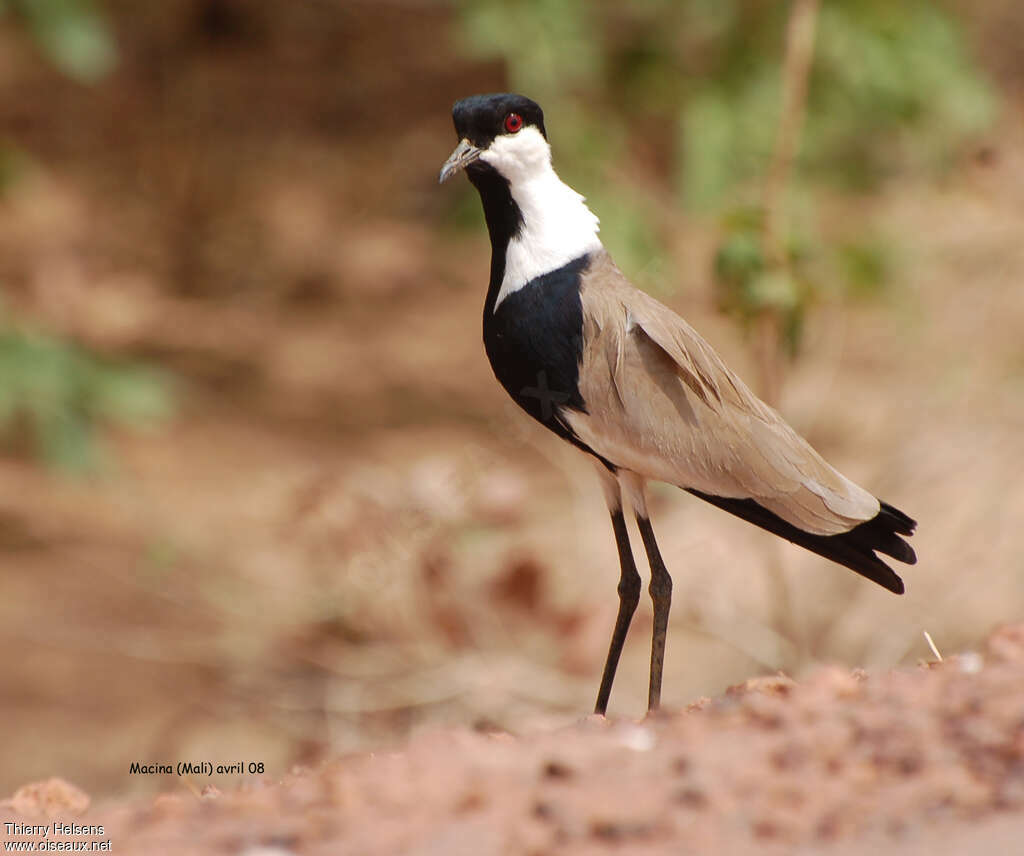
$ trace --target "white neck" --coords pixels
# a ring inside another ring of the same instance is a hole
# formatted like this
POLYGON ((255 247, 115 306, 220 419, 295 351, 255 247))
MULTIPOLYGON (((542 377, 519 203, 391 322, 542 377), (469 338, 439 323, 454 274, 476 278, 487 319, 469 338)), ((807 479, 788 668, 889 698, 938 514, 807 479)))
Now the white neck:
MULTIPOLYGON (((522 215, 523 223, 519 234, 511 239, 506 250, 504 278, 495 303, 495 310, 503 299, 537 277, 555 270, 575 259, 602 246, 598 237, 599 220, 586 206, 584 197, 562 182, 552 168, 548 145, 539 133, 526 163, 521 157, 524 151, 516 152, 515 163, 510 163, 512 152, 489 152, 482 157, 486 160, 492 160, 509 181, 511 194, 522 215)), ((522 135, 514 142, 523 143, 522 135)))

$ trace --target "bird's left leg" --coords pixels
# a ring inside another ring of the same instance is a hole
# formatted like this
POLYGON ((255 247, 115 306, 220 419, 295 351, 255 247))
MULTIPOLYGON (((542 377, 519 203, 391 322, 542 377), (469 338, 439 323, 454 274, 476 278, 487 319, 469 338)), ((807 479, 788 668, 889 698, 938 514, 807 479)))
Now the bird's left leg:
POLYGON ((672 581, 660 553, 648 515, 643 479, 632 473, 622 473, 619 480, 633 505, 638 526, 648 558, 651 571, 651 577, 648 590, 653 602, 653 623, 648 709, 653 712, 660 706, 663 666, 672 589, 672 581))

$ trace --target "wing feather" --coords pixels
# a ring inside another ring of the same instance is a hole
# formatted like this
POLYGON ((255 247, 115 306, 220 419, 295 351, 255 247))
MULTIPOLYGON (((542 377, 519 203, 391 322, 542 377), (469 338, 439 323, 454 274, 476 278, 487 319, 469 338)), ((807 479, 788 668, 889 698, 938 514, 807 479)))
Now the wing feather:
POLYGON ((584 349, 580 375, 580 388, 587 412, 566 412, 565 419, 584 442, 613 463, 648 477, 718 496, 754 500, 789 523, 817 536, 845 532, 880 513, 878 500, 834 469, 770 407, 756 397, 687 322, 650 296, 632 287, 606 253, 596 254, 583 278, 580 291, 584 314, 584 349))

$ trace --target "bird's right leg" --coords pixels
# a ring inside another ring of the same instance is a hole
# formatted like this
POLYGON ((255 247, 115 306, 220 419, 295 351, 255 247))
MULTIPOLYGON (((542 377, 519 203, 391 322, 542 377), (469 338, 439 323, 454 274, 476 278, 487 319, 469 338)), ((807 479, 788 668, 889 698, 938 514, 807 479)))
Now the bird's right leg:
POLYGON ((617 477, 621 490, 634 510, 639 530, 648 556, 651 572, 649 590, 654 607, 649 690, 648 712, 656 711, 660 704, 664 656, 672 590, 672 581, 660 553, 651 524, 646 502, 645 480, 636 473, 621 469, 617 477))
POLYGON ((639 602, 641 587, 641 579, 636 568, 622 507, 621 493, 616 477, 599 463, 598 468, 611 517, 620 564, 620 579, 618 585, 619 607, 595 707, 595 713, 604 715, 606 710, 617 667, 631 620, 639 602))

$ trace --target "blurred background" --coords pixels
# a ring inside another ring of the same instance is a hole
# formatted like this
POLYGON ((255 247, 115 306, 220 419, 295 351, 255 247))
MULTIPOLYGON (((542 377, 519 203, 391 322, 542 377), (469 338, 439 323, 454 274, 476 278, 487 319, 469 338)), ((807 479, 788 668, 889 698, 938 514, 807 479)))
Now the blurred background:
MULTIPOLYGON (((449 107, 468 93, 514 89, 543 105, 558 170, 601 217, 604 242, 630 277, 684 316, 839 469, 921 521, 902 599, 669 487, 653 488, 652 514, 675 584, 663 703, 675 708, 758 673, 801 673, 822 660, 879 669, 929 658, 923 630, 946 652, 963 649, 1024 608, 1024 9, 1018 0, 793 0, 648 0, 638 3, 537 0, 161 0, 0 0, 0 793, 57 774, 100 796, 169 786, 161 777, 128 777, 130 761, 263 761, 270 772, 396 741, 440 724, 523 730, 574 720, 591 710, 617 605, 617 562, 603 500, 588 460, 516 411, 492 377, 479 338, 490 251, 476 195, 464 179, 437 188, 438 169, 455 144, 449 107)), ((629 638, 610 707, 614 716, 644 714, 651 611, 645 598, 629 638)))

